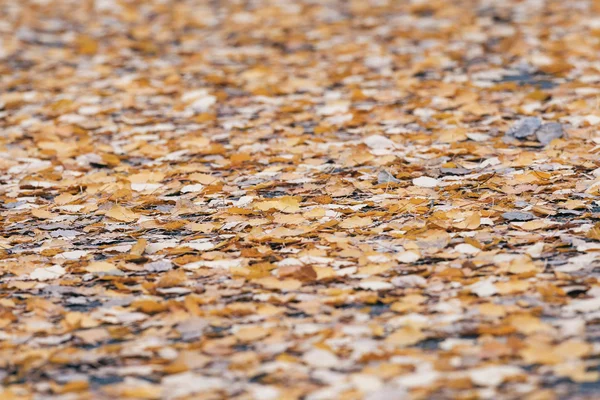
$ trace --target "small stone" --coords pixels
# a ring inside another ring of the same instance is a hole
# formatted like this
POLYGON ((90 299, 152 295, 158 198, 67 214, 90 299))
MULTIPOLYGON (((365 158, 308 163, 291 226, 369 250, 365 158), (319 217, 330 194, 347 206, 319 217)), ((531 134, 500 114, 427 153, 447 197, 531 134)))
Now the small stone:
POLYGON ((510 212, 506 212, 502 214, 502 217, 507 220, 512 221, 529 221, 535 219, 534 215, 528 212, 514 211, 510 212))
POLYGON ((506 136, 513 137, 519 139, 523 139, 535 133, 540 127, 542 123, 541 119, 537 117, 527 117, 521 119, 512 125, 510 129, 506 132, 506 136))
POLYGON ((545 146, 549 144, 554 139, 563 137, 564 132, 562 124, 558 123, 548 123, 543 125, 535 132, 537 139, 541 144, 545 146))

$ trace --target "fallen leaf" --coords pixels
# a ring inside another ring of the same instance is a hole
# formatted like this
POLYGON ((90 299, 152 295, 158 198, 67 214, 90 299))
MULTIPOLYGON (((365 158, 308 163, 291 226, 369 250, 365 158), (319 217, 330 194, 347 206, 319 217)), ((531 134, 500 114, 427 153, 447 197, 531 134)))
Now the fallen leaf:
POLYGON ((29 278, 33 280, 43 281, 55 279, 59 278, 65 274, 66 270, 62 266, 58 265, 52 265, 54 266, 47 267, 37 268, 30 274, 29 278))
POLYGON ((339 225, 341 228, 346 229, 362 228, 370 225, 374 222, 371 218, 367 217, 362 217, 354 216, 349 218, 342 221, 339 225))
POLYGON ((433 188, 438 186, 439 184, 439 180, 430 177, 422 176, 423 177, 416 178, 412 180, 413 185, 426 188, 433 188))
POLYGON ((105 215, 109 217, 118 221, 125 222, 132 222, 139 219, 139 215, 119 205, 114 205, 105 215))

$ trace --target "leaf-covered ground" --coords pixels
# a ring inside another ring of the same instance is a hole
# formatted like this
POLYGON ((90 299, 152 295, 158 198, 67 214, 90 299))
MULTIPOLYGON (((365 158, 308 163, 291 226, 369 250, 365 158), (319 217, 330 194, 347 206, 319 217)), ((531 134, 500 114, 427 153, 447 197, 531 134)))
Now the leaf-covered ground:
POLYGON ((325 1, 245 1, 7 0, 0 2, 0 374, 2 399, 370 399, 580 399, 600 396, 600 133, 600 2, 588 0, 408 1, 381 0, 325 1))

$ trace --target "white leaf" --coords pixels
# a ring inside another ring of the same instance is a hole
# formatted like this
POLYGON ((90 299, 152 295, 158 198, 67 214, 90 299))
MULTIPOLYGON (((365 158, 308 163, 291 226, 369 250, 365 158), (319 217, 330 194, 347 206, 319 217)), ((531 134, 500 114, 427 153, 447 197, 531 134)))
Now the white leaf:
POLYGON ((539 258, 543 252, 544 244, 543 242, 539 242, 527 248, 526 253, 532 257, 533 258, 539 258))
POLYGON ((321 368, 331 368, 339 365, 340 359, 332 353, 328 351, 320 349, 312 349, 304 354, 302 358, 304 362, 311 366, 321 368))
POLYGON ((464 243, 462 243, 455 246, 455 250, 462 254, 473 255, 478 253, 482 250, 470 244, 464 243))
POLYGON ((373 149, 377 149, 394 148, 396 144, 391 140, 381 135, 371 135, 364 139, 364 143, 369 147, 373 149))
POLYGON ((192 242, 184 243, 180 246, 184 247, 188 247, 199 251, 201 251, 209 250, 215 247, 214 246, 211 242, 205 242, 196 241, 192 242))
POLYGON ((372 280, 374 281, 363 281, 359 283, 359 287, 366 290, 371 290, 375 291, 382 290, 389 290, 393 288, 395 286, 388 282, 380 281, 376 281, 372 280))
POLYGON ((65 252, 57 254, 54 258, 59 259, 73 260, 77 260, 87 255, 89 251, 79 250, 75 250, 73 251, 65 252))
POLYGON ((30 279, 41 281, 56 279, 65 274, 66 270, 62 266, 58 265, 54 265, 50 267, 39 268, 35 269, 30 275, 30 279))
POLYGON ((437 179, 429 177, 423 176, 422 177, 416 178, 412 180, 412 183, 416 186, 428 188, 433 188, 439 185, 439 181, 437 179))
POLYGON ((469 286, 470 291, 480 297, 487 297, 492 296, 498 292, 494 284, 488 279, 486 279, 475 283, 469 286))
POLYGON ((130 188, 134 191, 138 192, 149 191, 154 191, 158 189, 163 186, 162 184, 154 183, 132 183, 130 188))
POLYGON ((173 240, 174 241, 164 241, 160 243, 152 243, 147 245, 145 251, 145 252, 149 254, 153 254, 158 252, 164 249, 169 248, 177 247, 179 244, 177 241, 173 240))
POLYGON ((508 377, 521 374, 522 370, 516 366, 506 365, 495 365, 474 369, 469 371, 468 374, 473 383, 480 386, 492 386, 494 387, 499 385, 508 377))
POLYGON ((600 309, 600 297, 595 297, 595 298, 579 300, 571 301, 573 302, 562 309, 577 312, 583 312, 583 313, 596 311, 600 309))
POLYGON ((406 388, 424 387, 429 386, 440 378, 440 373, 434 370, 424 370, 413 373, 404 375, 396 379, 395 383, 401 387, 406 388))
POLYGON ((194 184, 192 185, 187 185, 183 187, 182 186, 181 193, 197 192, 200 192, 204 187, 204 185, 200 184, 194 184))
POLYGON ((187 270, 194 270, 203 267, 219 269, 229 269, 235 267, 240 267, 243 265, 243 261, 240 259, 222 259, 218 260, 204 261, 200 261, 189 263, 184 265, 183 268, 187 270))
POLYGON ((403 263, 412 263, 418 261, 421 257, 416 253, 412 251, 404 251, 404 252, 397 254, 395 257, 396 260, 403 263))
POLYGON ((201 90, 197 90, 185 93, 182 97, 182 101, 186 102, 193 101, 191 105, 188 106, 188 108, 195 112, 201 113, 206 112, 217 102, 217 98, 214 96, 209 94, 208 90, 204 89, 199 89, 201 90))
POLYGON ((225 388, 225 381, 219 378, 203 376, 192 372, 185 372, 165 377, 162 381, 162 398, 169 399, 167 400, 181 398, 196 393, 200 393, 212 390, 225 388))
POLYGON ((427 280, 421 276, 417 275, 408 275, 404 276, 397 276, 392 279, 392 284, 398 287, 404 288, 409 287, 425 287, 427 283, 427 280))

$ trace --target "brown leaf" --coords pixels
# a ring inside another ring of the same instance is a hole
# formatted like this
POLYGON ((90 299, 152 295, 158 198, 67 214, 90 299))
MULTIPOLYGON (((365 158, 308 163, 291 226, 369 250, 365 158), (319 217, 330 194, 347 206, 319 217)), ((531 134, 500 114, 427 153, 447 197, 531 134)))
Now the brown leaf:
POLYGON ((309 265, 304 265, 300 266, 290 266, 280 267, 278 271, 279 278, 293 278, 305 282, 309 282, 315 280, 317 277, 317 273, 313 267, 309 265))

